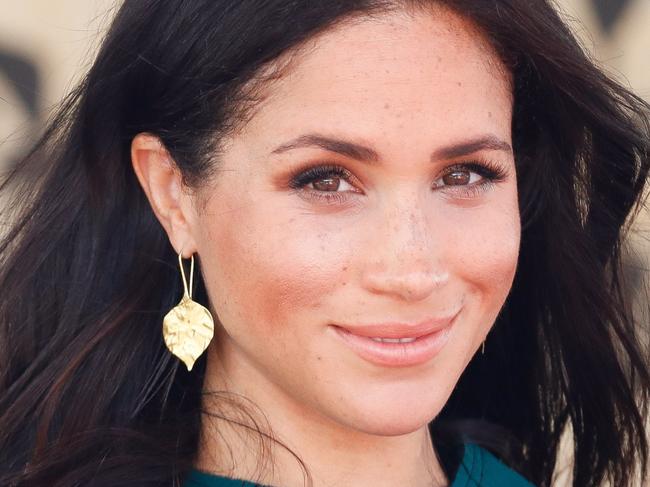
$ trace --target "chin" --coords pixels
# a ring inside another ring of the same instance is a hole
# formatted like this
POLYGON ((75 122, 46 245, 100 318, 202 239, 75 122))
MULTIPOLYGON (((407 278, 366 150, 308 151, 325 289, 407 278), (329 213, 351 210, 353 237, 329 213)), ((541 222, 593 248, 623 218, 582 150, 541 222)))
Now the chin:
POLYGON ((427 418, 426 420, 415 422, 417 421, 404 421, 389 423, 372 425, 372 428, 364 431, 365 433, 378 436, 401 436, 410 434, 420 429, 429 423, 432 418, 427 418))
POLYGON ((358 430, 369 435, 384 436, 400 436, 412 433, 420 429, 431 421, 436 416, 431 414, 423 414, 415 416, 408 411, 403 411, 401 415, 377 416, 373 418, 359 418, 359 422, 354 427, 358 430))
POLYGON ((429 423, 438 415, 448 397, 432 397, 426 398, 416 395, 414 396, 403 396, 399 398, 387 398, 382 401, 355 405, 350 408, 354 412, 347 415, 345 421, 350 427, 368 434, 386 436, 398 436, 413 433, 429 423))

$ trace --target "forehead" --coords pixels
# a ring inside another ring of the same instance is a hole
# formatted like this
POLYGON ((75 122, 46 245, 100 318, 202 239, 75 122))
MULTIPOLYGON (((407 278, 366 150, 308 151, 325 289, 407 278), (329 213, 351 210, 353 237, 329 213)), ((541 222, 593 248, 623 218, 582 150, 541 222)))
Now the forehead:
POLYGON ((431 141, 431 131, 443 137, 454 137, 454 132, 485 131, 486 124, 502 131, 502 136, 509 136, 512 100, 509 73, 484 35, 468 20, 446 9, 432 7, 426 11, 411 12, 397 11, 374 17, 357 18, 343 23, 310 40, 293 55, 279 79, 270 83, 256 114, 243 132, 271 132, 279 136, 299 131, 344 129, 347 134, 366 139, 390 134, 398 138, 407 133, 413 134, 414 126, 426 127, 420 133, 431 141))

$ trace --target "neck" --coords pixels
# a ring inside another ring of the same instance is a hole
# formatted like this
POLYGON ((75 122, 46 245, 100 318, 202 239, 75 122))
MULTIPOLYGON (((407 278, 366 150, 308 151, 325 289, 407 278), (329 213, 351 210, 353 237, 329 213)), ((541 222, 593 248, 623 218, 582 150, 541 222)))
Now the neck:
POLYGON ((288 487, 303 487, 310 484, 314 487, 337 485, 371 485, 378 487, 399 485, 420 486, 447 486, 448 482, 435 453, 427 426, 407 434, 396 436, 386 436, 370 434, 341 425, 312 410, 307 410, 270 384, 264 388, 256 387, 254 392, 240 385, 247 382, 237 380, 237 370, 226 371, 225 363, 210 355, 206 372, 200 445, 196 465, 198 469, 229 477, 249 480, 268 485, 280 485, 288 487), (228 377, 228 381, 218 379, 228 377))

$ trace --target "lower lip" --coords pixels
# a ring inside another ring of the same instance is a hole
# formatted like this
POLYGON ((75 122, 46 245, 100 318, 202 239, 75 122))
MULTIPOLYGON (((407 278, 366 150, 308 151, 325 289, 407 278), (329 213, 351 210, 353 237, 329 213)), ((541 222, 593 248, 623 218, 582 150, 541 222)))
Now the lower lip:
POLYGON ((447 342, 455 319, 448 326, 433 333, 419 337, 415 341, 402 343, 379 342, 367 337, 355 335, 340 327, 332 326, 336 333, 343 341, 349 347, 362 358, 377 365, 393 367, 406 367, 419 365, 427 362, 440 352, 447 342))

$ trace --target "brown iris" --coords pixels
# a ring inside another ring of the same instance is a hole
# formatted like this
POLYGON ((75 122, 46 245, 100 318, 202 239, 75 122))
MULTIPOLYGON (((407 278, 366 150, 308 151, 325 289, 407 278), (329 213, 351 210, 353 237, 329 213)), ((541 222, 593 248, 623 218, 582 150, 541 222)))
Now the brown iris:
POLYGON ((444 175, 442 179, 445 185, 465 185, 469 183, 470 177, 470 171, 461 171, 457 170, 444 175))
POLYGON ((340 182, 340 178, 336 177, 331 177, 327 178, 323 178, 313 182, 314 189, 321 191, 335 191, 339 188, 340 182))

